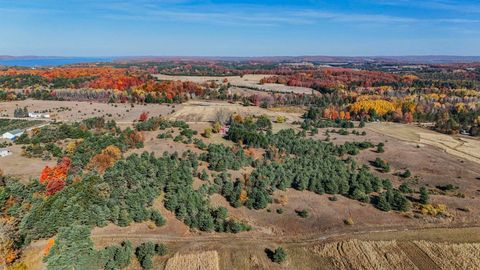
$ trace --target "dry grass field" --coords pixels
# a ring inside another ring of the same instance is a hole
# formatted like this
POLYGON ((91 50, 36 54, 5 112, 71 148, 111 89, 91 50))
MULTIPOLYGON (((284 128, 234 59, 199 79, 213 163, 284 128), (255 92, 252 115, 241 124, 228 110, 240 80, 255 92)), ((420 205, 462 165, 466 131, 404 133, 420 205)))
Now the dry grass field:
POLYGON ((418 269, 398 245, 396 241, 370 241, 348 240, 350 241, 328 243, 324 245, 318 246, 313 248, 313 253, 319 255, 317 256, 325 257, 332 261, 335 269, 343 270, 356 269, 375 269, 379 270, 388 269, 395 269, 414 270, 418 269))
POLYGON ((188 269, 203 270, 219 270, 219 257, 217 251, 206 251, 202 252, 187 254, 180 254, 176 253, 172 258, 168 259, 165 270, 184 270, 188 269))
POLYGON ((239 104, 233 104, 225 102, 190 101, 185 103, 173 113, 169 116, 171 119, 182 120, 189 122, 213 122, 217 120, 227 120, 231 114, 239 114, 243 116, 251 115, 255 116, 266 115, 274 119, 278 116, 285 116, 288 122, 299 121, 302 114, 299 112, 292 112, 294 113, 265 109, 253 106, 243 106, 239 104))
POLYGON ((283 93, 312 94, 312 89, 303 87, 296 87, 270 83, 266 84, 258 84, 262 78, 272 76, 267 74, 247 74, 242 77, 238 76, 220 76, 216 77, 212 76, 175 76, 160 74, 155 74, 154 76, 161 80, 171 80, 190 81, 198 83, 202 83, 210 81, 214 81, 218 83, 223 83, 225 79, 229 82, 231 86, 242 88, 254 88, 260 91, 265 91, 283 93))
POLYGON ((45 112, 50 114, 51 118, 60 121, 76 121, 97 116, 103 116, 108 120, 112 119, 118 122, 131 122, 138 119, 139 115, 143 112, 148 112, 153 116, 169 114, 176 107, 181 107, 182 105, 144 104, 146 105, 134 105, 133 107, 129 104, 124 104, 120 103, 114 104, 87 102, 65 101, 60 102, 58 101, 33 100, 28 99, 26 100, 0 103, 2 110, 10 116, 13 116, 14 109, 20 106, 20 108, 27 107, 30 112, 45 112))
POLYGON ((452 155, 475 162, 480 164, 480 140, 462 136, 452 136, 439 133, 415 126, 395 123, 372 123, 368 125, 368 129, 391 136, 396 138, 414 143, 435 146, 452 155))
POLYGON ((414 241, 415 245, 419 248, 442 270, 459 269, 478 269, 480 266, 480 243, 464 243, 460 244, 438 243, 423 241, 414 241))
POLYGON ((32 178, 36 178, 40 176, 42 169, 46 166, 53 166, 57 163, 55 159, 45 161, 39 158, 29 158, 22 155, 23 150, 21 145, 14 145, 7 148, 12 152, 12 154, 4 157, 0 157, 0 167, 6 175, 11 175, 18 178, 21 182, 26 183, 32 178))

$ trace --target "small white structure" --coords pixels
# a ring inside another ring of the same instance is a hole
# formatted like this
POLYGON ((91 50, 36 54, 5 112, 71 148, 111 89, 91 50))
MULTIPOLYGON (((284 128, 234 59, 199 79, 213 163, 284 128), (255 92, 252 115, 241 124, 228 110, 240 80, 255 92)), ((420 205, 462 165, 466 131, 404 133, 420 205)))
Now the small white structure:
POLYGON ((50 118, 50 115, 48 114, 34 113, 30 113, 29 111, 28 116, 31 118, 50 118))
POLYGON ((224 136, 228 133, 229 129, 229 126, 223 126, 220 128, 220 132, 219 133, 223 136, 224 136))
POLYGON ((0 157, 4 157, 12 154, 13 153, 6 148, 0 148, 0 157))
POLYGON ((13 130, 6 132, 2 135, 2 138, 12 140, 14 140, 19 137, 24 133, 24 131, 20 129, 16 129, 14 130, 13 130))

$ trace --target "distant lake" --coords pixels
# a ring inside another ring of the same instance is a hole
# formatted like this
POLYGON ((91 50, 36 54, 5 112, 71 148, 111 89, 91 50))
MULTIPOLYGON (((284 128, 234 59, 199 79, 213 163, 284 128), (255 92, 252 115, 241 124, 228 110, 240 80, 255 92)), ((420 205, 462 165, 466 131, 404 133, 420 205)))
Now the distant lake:
POLYGON ((9 66, 37 67, 59 66, 62 65, 82 63, 110 62, 114 59, 110 58, 105 58, 83 57, 72 57, 70 58, 50 58, 28 59, 20 59, 4 60, 0 60, 0 65, 9 66))

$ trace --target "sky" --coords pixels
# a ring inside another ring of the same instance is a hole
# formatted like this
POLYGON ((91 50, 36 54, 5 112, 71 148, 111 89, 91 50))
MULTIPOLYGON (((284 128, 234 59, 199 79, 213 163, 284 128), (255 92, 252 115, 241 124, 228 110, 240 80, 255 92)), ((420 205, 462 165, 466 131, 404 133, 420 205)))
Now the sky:
POLYGON ((139 56, 144 55, 167 56, 284 56, 313 55, 349 56, 448 55, 480 56, 480 0, 303 0, 241 1, 137 0, 0 0, 0 55, 87 56, 139 56))

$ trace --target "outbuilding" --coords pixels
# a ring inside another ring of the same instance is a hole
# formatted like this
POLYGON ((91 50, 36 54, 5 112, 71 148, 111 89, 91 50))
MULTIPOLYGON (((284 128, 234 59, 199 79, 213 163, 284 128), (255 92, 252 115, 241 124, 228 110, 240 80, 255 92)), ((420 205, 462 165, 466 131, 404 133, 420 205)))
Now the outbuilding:
POLYGON ((18 129, 14 129, 16 130, 13 130, 6 132, 2 135, 2 138, 12 140, 14 140, 19 137, 24 133, 24 130, 18 129))

